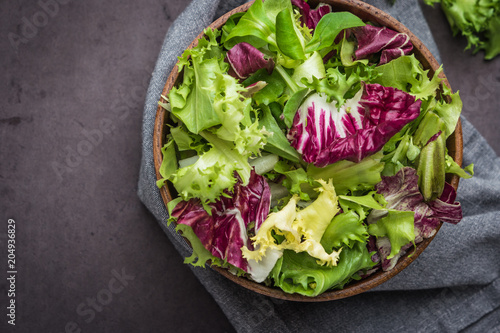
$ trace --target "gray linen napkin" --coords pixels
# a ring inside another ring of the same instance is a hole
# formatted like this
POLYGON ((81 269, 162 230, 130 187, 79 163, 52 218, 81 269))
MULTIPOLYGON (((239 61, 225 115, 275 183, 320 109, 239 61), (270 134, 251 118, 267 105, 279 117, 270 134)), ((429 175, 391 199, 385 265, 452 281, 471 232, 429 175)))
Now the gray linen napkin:
MULTIPOLYGON (((402 272, 388 282, 367 293, 346 299, 320 303, 299 303, 282 301, 262 296, 242 288, 210 269, 192 268, 193 272, 218 303, 238 332, 369 332, 373 331, 396 332, 406 331, 425 332, 500 332, 500 260, 497 256, 500 252, 500 207, 498 203, 500 196, 500 159, 473 126, 462 117, 464 137, 464 165, 474 162, 476 173, 473 179, 461 181, 458 191, 458 199, 462 204, 465 218, 455 226, 445 224, 434 240, 418 259, 402 272)), ((190 249, 179 235, 165 223, 168 215, 155 183, 155 175, 152 150, 153 126, 157 104, 167 76, 184 49, 203 29, 219 16, 245 1, 194 0, 168 30, 148 91, 144 113, 142 156, 138 194, 149 210, 153 213, 168 236, 182 256, 189 256, 190 249)), ((385 0, 367 0, 366 2, 388 12, 415 33, 439 60, 438 52, 417 0, 397 1, 393 7, 385 0)))

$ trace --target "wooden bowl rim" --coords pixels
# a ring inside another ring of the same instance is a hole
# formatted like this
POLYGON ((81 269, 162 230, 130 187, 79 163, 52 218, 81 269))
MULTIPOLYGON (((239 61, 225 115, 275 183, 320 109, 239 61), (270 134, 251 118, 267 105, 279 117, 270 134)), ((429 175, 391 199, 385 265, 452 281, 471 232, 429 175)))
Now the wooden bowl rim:
MULTIPOLYGON (((387 272, 379 271, 364 279, 350 283, 343 289, 327 291, 315 297, 310 297, 297 294, 288 294, 278 288, 266 286, 243 277, 238 277, 230 273, 227 269, 216 267, 212 268, 233 282, 248 289, 263 295, 284 300, 306 302, 317 302, 335 300, 353 296, 369 290, 389 280, 404 269, 419 256, 435 237, 435 235, 417 244, 415 248, 411 248, 398 261, 395 267, 387 272)), ((373 6, 358 0, 329 0, 317 1, 311 0, 310 4, 329 3, 335 11, 347 10, 357 15, 366 21, 370 21, 407 34, 414 46, 414 54, 426 69, 430 69, 432 75, 439 68, 439 64, 424 44, 405 26, 387 13, 373 6)), ((166 112, 162 107, 158 106, 155 120, 153 142, 154 161, 157 180, 162 178, 159 172, 163 156, 161 152, 166 134, 165 118, 166 112)), ((450 154, 458 165, 462 165, 463 149, 462 127, 459 119, 454 133, 447 139, 447 146, 450 154)), ((233 13, 245 11, 255 2, 251 1, 231 10, 208 26, 210 28, 220 28, 233 13)), ((171 71, 161 95, 166 96, 171 88, 176 84, 179 77, 177 62, 171 71)), ((166 185, 159 190, 165 205, 173 199, 166 185)), ((447 181, 457 190, 459 182, 459 177, 455 175, 447 175, 447 181)), ((189 49, 195 47, 200 39, 205 35, 202 31, 187 48, 189 49)), ((441 73, 443 83, 451 89, 450 85, 445 75, 441 73)), ((436 229, 436 235, 443 222, 436 229)), ((165 102, 162 97, 161 101, 165 102)))

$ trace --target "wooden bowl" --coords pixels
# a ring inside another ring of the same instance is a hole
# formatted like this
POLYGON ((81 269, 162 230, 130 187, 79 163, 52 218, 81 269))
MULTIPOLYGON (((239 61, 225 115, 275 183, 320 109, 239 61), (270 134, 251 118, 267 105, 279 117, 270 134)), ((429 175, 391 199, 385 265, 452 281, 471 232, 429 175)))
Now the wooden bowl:
MULTIPOLYGON (((344 289, 327 291, 315 297, 309 297, 296 294, 288 294, 278 288, 270 287, 252 281, 243 277, 237 277, 225 269, 217 267, 212 268, 239 285, 263 295, 285 300, 311 302, 327 301, 349 297, 362 293, 375 287, 390 279, 404 269, 419 256, 430 243, 434 237, 430 237, 417 244, 415 251, 411 247, 405 255, 401 257, 395 267, 387 272, 379 271, 364 279, 347 284, 344 289)), ((400 32, 408 34, 414 47, 413 52, 425 69, 430 69, 429 74, 433 75, 435 71, 439 68, 439 64, 422 42, 402 24, 386 13, 366 3, 356 0, 324 0, 320 2, 332 5, 333 11, 349 11, 364 20, 379 24, 400 32)), ((154 151, 154 159, 157 178, 161 179, 159 171, 163 156, 161 152, 168 129, 166 125, 166 112, 162 107, 158 107, 155 122, 153 147, 154 151)), ((454 133, 447 139, 447 146, 449 153, 458 164, 462 165, 462 152, 463 148, 461 124, 459 120, 454 133)), ((214 28, 220 28, 233 13, 245 11, 252 5, 253 1, 234 9, 213 22, 209 27, 214 28)), ((165 84, 162 94, 166 96, 172 87, 176 85, 181 78, 177 64, 172 70, 165 84)), ((165 205, 175 197, 175 189, 164 186, 160 190, 165 205)), ((455 175, 447 175, 447 182, 457 189, 459 182, 459 177, 455 175)), ((203 32, 190 44, 189 49, 197 45, 198 39, 203 37, 203 32)), ((313 9, 319 2, 312 0, 308 1, 313 9)), ((442 73, 443 83, 449 87, 449 82, 442 73)))

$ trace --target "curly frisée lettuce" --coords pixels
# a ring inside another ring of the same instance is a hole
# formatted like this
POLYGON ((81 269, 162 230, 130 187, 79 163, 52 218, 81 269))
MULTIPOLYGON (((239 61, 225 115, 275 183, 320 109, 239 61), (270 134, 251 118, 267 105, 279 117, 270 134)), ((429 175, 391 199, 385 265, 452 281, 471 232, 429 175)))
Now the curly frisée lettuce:
POLYGON ((252 259, 258 262, 262 259, 268 248, 279 250, 289 249, 298 252, 306 252, 312 257, 316 259, 319 265, 336 266, 340 251, 334 251, 328 254, 320 243, 325 230, 339 210, 335 191, 331 182, 327 183, 322 180, 317 181, 322 185, 317 189, 320 193, 317 199, 305 208, 301 210, 297 211, 298 196, 293 196, 285 207, 281 211, 270 214, 257 233, 252 239, 255 250, 251 252, 247 247, 243 247, 243 256, 248 259, 252 259), (283 241, 277 244, 273 235, 280 235, 284 237, 283 241))
POLYGON ((465 1, 447 0, 425 0, 425 4, 432 5, 436 3, 440 3, 442 9, 446 16, 454 35, 461 33, 468 41, 467 49, 475 47, 474 53, 480 50, 485 50, 485 59, 492 59, 500 54, 500 0, 469 0, 465 1))
MULTIPOLYGON (((159 185, 163 183, 167 180, 171 181, 173 185, 183 200, 188 200, 192 198, 199 198, 204 205, 214 202, 222 196, 225 189, 231 189, 237 180, 235 173, 242 179, 243 184, 249 184, 251 169, 247 159, 250 154, 241 155, 233 143, 219 138, 215 135, 208 132, 203 132, 199 134, 206 139, 211 148, 206 152, 199 156, 196 161, 192 164, 167 173, 161 173, 164 178, 159 181, 159 185)), ((163 170, 163 164, 169 163, 173 160, 172 155, 173 146, 168 146, 164 153, 166 157, 163 162, 160 172, 163 170)))
POLYGON ((362 278, 378 270, 390 270, 411 246, 433 235, 441 222, 458 223, 462 216, 461 205, 455 201, 456 192, 445 181, 445 173, 452 173, 468 179, 473 173, 473 165, 462 169, 448 154, 445 143, 456 127, 462 106, 458 92, 454 94, 441 83, 440 69, 432 76, 413 55, 413 47, 407 35, 363 21, 352 13, 332 11, 332 6, 321 4, 315 9, 303 0, 256 0, 245 13, 233 14, 220 30, 206 29, 204 38, 179 58, 180 82, 159 102, 168 112, 167 131, 157 187, 168 186, 174 199, 168 203, 169 219, 191 244, 194 253, 184 261, 200 268, 209 264, 228 268, 230 272, 282 290, 312 297, 362 278))

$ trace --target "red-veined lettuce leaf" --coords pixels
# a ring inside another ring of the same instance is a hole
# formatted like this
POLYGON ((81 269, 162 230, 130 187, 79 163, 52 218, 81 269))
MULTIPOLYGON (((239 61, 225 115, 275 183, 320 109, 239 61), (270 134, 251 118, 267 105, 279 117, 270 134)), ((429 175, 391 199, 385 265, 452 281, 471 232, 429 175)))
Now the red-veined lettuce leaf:
POLYGON ((358 47, 355 53, 357 59, 369 59, 372 55, 380 53, 380 65, 388 63, 388 62, 401 56, 409 54, 413 48, 413 46, 408 35, 404 33, 399 33, 386 27, 377 27, 367 24, 367 25, 353 29, 356 38, 358 42, 358 47))
POLYGON ((248 186, 243 186, 240 178, 231 191, 225 191, 225 195, 215 202, 208 204, 210 214, 199 199, 191 199, 187 201, 181 201, 172 209, 171 216, 179 224, 190 226, 203 245, 212 255, 225 261, 251 274, 248 261, 242 257, 241 247, 245 246, 253 250, 252 244, 248 238, 256 233, 266 218, 269 212, 271 196, 269 186, 264 178, 252 171, 248 186))
POLYGON ((232 47, 227 53, 227 59, 232 68, 239 79, 245 79, 258 70, 264 67, 271 74, 274 64, 272 58, 266 59, 263 53, 249 43, 241 42, 232 47))
MULTIPOLYGON (((382 177, 382 181, 375 186, 378 193, 382 194, 387 202, 386 208, 401 211, 409 211, 414 212, 414 223, 415 243, 420 243, 423 239, 432 237, 441 221, 456 224, 462 219, 462 211, 460 203, 456 202, 456 193, 453 187, 449 184, 445 184, 445 188, 440 198, 434 200, 426 203, 418 188, 418 178, 416 170, 410 167, 403 167, 396 175, 388 177, 382 177)), ((391 245, 386 237, 379 237, 376 241, 383 269, 390 270, 396 264, 397 260, 411 245, 411 242, 402 247, 398 254, 388 260, 388 254, 391 253, 391 245)), ((368 217, 368 224, 374 223, 379 219, 385 217, 385 212, 378 210, 373 210, 368 217)))
POLYGON ((310 29, 314 30, 321 18, 326 14, 331 12, 331 6, 327 4, 321 4, 315 9, 311 10, 309 4, 302 0, 292 0, 292 5, 296 6, 299 10, 301 15, 301 23, 306 26, 310 29))
POLYGON ((384 87, 378 84, 366 84, 358 94, 339 108, 336 107, 336 101, 328 103, 326 98, 316 93, 307 98, 296 113, 292 127, 288 134, 288 138, 306 162, 322 167, 340 160, 348 160, 358 163, 365 157, 380 150, 387 141, 408 123, 419 115, 421 102, 405 92, 389 87, 384 87))

